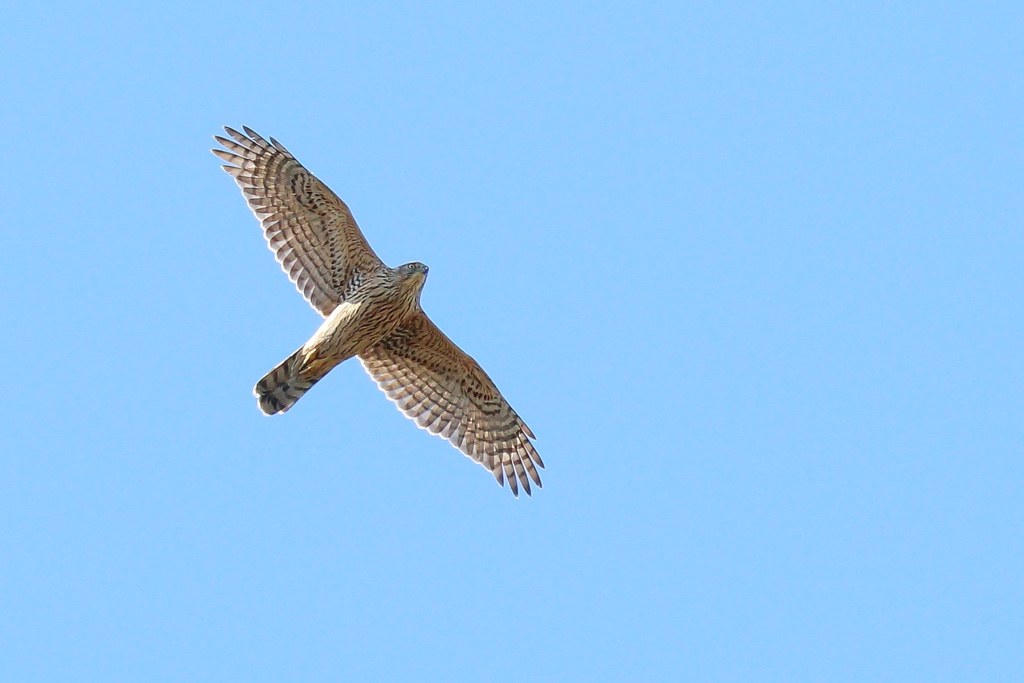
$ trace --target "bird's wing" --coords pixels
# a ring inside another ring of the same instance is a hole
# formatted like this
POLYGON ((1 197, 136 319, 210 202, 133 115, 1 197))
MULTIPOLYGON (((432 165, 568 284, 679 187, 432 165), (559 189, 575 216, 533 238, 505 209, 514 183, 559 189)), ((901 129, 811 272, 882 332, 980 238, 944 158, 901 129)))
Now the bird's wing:
POLYGON ((310 304, 326 318, 345 297, 347 290, 364 274, 384 266, 364 238, 346 204, 325 185, 305 168, 273 137, 269 142, 247 127, 243 127, 244 134, 225 126, 231 139, 219 136, 214 137, 225 149, 213 149, 213 153, 228 163, 221 168, 234 177, 250 207, 262 225, 268 245, 285 272, 310 304))
POLYGON ((502 396, 478 363, 447 338, 424 313, 419 312, 381 343, 359 356, 363 366, 378 385, 406 416, 428 431, 448 440, 466 455, 492 472, 500 485, 507 479, 513 494, 518 495, 518 480, 527 494, 531 494, 530 477, 538 486, 542 485, 537 469, 545 467, 531 441, 534 435, 502 396))

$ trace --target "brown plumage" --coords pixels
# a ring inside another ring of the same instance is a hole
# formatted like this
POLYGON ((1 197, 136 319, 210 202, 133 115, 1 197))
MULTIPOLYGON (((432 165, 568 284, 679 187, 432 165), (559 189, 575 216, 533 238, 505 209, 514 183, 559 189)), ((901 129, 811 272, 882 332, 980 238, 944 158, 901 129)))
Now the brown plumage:
POLYGON ((261 411, 269 415, 285 412, 336 365, 355 356, 399 410, 423 428, 450 441, 459 450, 492 472, 500 485, 507 481, 517 497, 520 483, 529 496, 532 482, 542 486, 537 468, 545 466, 530 440, 536 437, 506 401, 480 366, 442 333, 419 307, 428 267, 416 262, 390 269, 370 248, 345 203, 306 169, 273 137, 268 142, 246 126, 243 133, 225 127, 230 138, 214 136, 225 149, 211 150, 228 164, 222 167, 232 175, 263 228, 269 247, 297 289, 326 320, 308 341, 258 382, 254 390, 261 411))

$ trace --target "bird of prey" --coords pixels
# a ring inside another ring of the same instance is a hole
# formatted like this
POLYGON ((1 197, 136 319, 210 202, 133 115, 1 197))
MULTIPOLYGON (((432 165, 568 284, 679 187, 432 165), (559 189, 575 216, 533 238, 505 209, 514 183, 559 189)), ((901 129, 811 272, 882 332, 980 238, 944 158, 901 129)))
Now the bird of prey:
POLYGON ((213 136, 223 148, 211 151, 227 163, 221 167, 233 177, 261 225, 269 247, 297 289, 325 320, 309 340, 258 382, 254 390, 261 412, 271 415, 284 412, 336 365, 355 356, 389 399, 420 427, 443 438, 491 472, 502 487, 506 479, 517 498, 520 485, 530 495, 530 480, 542 486, 537 469, 545 467, 533 444, 534 434, 508 403, 478 363, 447 338, 420 308, 420 296, 429 268, 416 261, 393 269, 381 261, 368 244, 345 203, 272 137, 268 141, 246 126, 242 133, 225 126, 228 137, 213 136))

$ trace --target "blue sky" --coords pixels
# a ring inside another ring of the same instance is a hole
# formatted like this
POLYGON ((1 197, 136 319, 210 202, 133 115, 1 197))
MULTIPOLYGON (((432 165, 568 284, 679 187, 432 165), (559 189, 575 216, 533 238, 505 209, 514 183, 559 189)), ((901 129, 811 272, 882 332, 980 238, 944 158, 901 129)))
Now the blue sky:
POLYGON ((1024 16, 1020 3, 206 3, 6 5, 0 12, 1 222, 6 250, 0 277, 0 348, 7 375, 0 466, 0 678, 11 681, 672 680, 712 681, 1019 680, 1024 676, 1022 359, 1024 16), (340 366, 285 416, 264 418, 250 393, 255 381, 308 338, 320 321, 276 266, 236 188, 208 150, 223 124, 272 134, 348 202, 374 249, 390 265, 418 259, 431 267, 422 305, 449 336, 478 359, 534 430, 547 467, 543 491, 518 501, 459 453, 402 417, 353 361, 340 366))

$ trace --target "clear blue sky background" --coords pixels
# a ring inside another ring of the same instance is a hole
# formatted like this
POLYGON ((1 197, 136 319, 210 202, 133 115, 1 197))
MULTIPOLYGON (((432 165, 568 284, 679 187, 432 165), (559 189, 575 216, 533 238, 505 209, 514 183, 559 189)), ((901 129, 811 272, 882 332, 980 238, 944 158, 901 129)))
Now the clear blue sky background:
POLYGON ((0 225, 4 234, 0 342, 5 380, 0 467, 0 680, 54 681, 655 680, 732 681, 1024 680, 1023 304, 1024 8, 1019 2, 669 3, 175 3, 166 5, 8 4, 0 11, 0 225), (373 247, 391 265, 419 259, 432 267, 423 306, 445 331, 480 361, 537 434, 548 469, 540 493, 516 500, 479 467, 402 417, 354 362, 339 367, 284 417, 262 417, 250 392, 256 380, 310 336, 320 321, 276 266, 238 190, 208 150, 224 123, 276 136, 349 203, 373 247))

